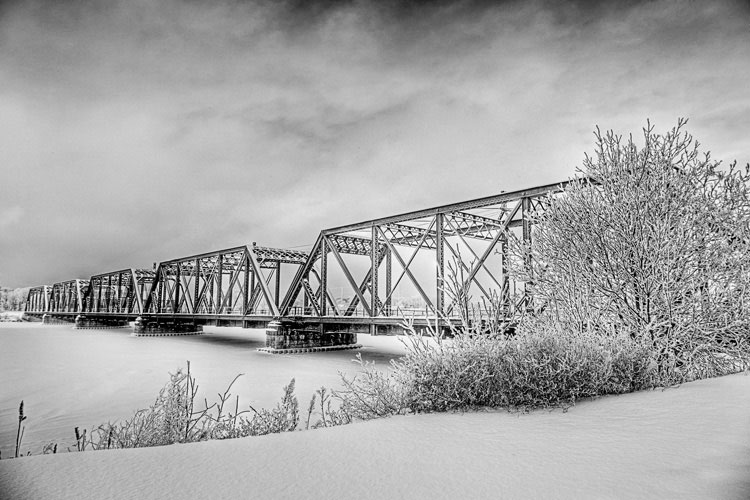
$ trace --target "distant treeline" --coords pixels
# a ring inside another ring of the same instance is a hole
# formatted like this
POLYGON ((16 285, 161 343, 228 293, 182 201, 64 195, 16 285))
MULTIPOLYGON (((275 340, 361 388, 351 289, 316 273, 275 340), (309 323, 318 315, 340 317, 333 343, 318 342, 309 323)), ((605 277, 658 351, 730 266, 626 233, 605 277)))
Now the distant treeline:
POLYGON ((29 288, 21 288, 11 289, 0 286, 0 312, 9 311, 21 311, 24 309, 25 303, 29 288))

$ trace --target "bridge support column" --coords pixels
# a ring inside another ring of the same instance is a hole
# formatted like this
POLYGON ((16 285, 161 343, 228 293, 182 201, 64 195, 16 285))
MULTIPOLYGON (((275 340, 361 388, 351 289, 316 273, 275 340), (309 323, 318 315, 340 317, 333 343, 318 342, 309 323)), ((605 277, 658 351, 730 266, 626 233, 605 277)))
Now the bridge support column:
POLYGON ((42 324, 51 325, 68 325, 72 323, 72 319, 64 316, 54 316, 50 314, 45 313, 42 317, 42 324))
POLYGON ((129 324, 126 320, 110 318, 94 318, 86 317, 82 315, 78 315, 75 319, 75 329, 107 329, 124 328, 129 326, 129 324))
POLYGON ((309 324, 283 319, 277 319, 270 322, 266 328, 266 347, 258 350, 273 353, 298 353, 331 350, 352 349, 362 347, 357 342, 357 333, 349 328, 338 325, 316 324, 309 324))
POLYGON ((144 318, 138 317, 135 322, 134 327, 134 334, 137 336, 166 336, 189 335, 198 335, 203 333, 203 329, 201 325, 196 325, 194 321, 190 320, 182 320, 176 319, 162 320, 150 318, 144 318))

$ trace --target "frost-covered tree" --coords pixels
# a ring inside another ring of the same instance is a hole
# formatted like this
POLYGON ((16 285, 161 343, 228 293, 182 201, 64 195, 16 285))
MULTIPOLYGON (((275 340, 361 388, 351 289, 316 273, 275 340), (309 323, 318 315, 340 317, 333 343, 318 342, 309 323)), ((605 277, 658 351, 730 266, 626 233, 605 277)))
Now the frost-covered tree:
POLYGON ((534 304, 541 314, 562 328, 626 335, 652 346, 660 368, 685 379, 732 371, 738 361, 747 363, 750 325, 750 176, 748 168, 740 169, 735 164, 725 167, 699 151, 698 144, 684 129, 687 120, 681 120, 667 135, 657 135, 649 123, 642 133, 646 143, 639 148, 631 137, 626 141, 613 133, 596 132, 596 151, 593 157, 586 156, 579 176, 569 185, 563 195, 548 198, 545 209, 532 215, 534 226, 531 246, 520 249, 531 258, 531 266, 516 271, 529 282, 534 304))
POLYGON ((5 311, 19 311, 23 310, 25 304, 26 296, 28 293, 29 288, 22 288, 10 289, 0 286, 0 312, 5 311))

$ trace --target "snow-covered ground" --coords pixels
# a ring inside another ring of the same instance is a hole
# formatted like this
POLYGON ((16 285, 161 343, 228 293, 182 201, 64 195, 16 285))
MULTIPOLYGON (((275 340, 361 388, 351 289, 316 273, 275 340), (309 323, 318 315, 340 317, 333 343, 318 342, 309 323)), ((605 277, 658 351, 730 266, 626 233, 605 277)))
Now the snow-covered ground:
MULTIPOLYGON (((142 449, 59 454, 0 461, 0 498, 37 499, 111 498, 116 499, 277 498, 643 498, 750 499, 750 377, 745 373, 683 385, 678 388, 643 392, 582 402, 567 411, 537 411, 525 414, 497 412, 403 416, 340 427, 268 436, 142 449)), ((292 358, 294 366, 305 366, 304 357, 292 358)), ((394 339, 376 339, 389 347, 394 339)), ((284 358, 270 358, 284 364, 284 358)))
POLYGON ((740 374, 687 384, 679 388, 638 393, 584 402, 567 411, 538 411, 526 414, 499 412, 403 416, 334 428, 258 437, 155 448, 48 455, 0 461, 0 485, 6 498, 29 499, 68 499, 91 498, 132 499, 269 498, 432 498, 517 498, 750 499, 750 376, 740 374))

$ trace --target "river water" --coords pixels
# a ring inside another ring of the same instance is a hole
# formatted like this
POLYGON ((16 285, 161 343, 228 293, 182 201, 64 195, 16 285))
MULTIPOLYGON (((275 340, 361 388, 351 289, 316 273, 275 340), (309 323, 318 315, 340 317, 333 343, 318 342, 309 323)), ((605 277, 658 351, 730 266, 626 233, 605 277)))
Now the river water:
POLYGON ((363 349, 286 355, 276 355, 258 352, 256 348, 265 346, 265 331, 252 329, 205 327, 205 334, 198 336, 134 337, 129 329, 99 330, 76 330, 66 325, 42 325, 38 323, 0 323, 0 450, 5 458, 14 454, 19 402, 24 400, 25 429, 21 451, 39 454, 46 443, 55 441, 62 450, 75 444, 74 427, 90 429, 104 423, 129 418, 137 410, 149 406, 169 379, 169 373, 186 366, 188 360, 199 387, 199 400, 215 401, 237 374, 243 374, 232 387, 231 394, 239 395, 240 407, 271 408, 281 399, 284 387, 294 377, 301 413, 305 413, 313 393, 322 386, 334 389, 342 387, 339 372, 353 376, 361 370, 353 360, 357 352, 383 370, 388 369, 390 360, 402 355, 405 349, 396 337, 358 336, 363 349))

